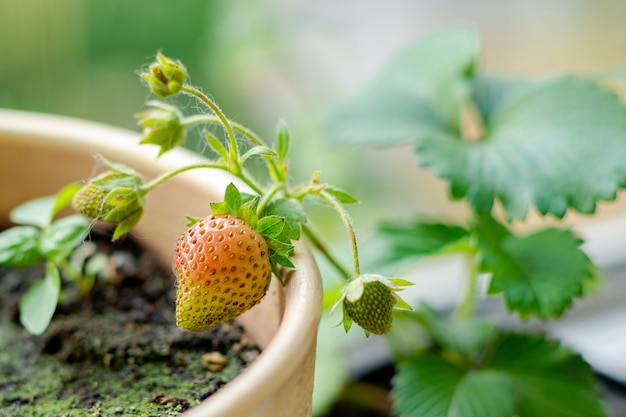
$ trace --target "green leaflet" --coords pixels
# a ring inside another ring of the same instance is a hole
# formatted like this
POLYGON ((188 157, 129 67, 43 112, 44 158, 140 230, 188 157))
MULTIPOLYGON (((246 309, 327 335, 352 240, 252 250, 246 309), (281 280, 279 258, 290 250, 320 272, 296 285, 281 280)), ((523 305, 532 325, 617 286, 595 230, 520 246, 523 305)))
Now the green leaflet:
POLYGON ((560 76, 543 79, 517 79, 480 74, 475 71, 478 49, 477 34, 470 30, 454 29, 423 39, 398 56, 360 96, 331 114, 327 124, 327 136, 333 143, 390 146, 413 142, 421 165, 430 169, 433 175, 448 181, 451 196, 456 199, 464 198, 476 213, 490 213, 496 200, 502 203, 507 220, 523 219, 533 206, 543 215, 552 214, 560 218, 571 208, 583 213, 594 213, 598 201, 614 200, 618 189, 626 185, 626 108, 618 96, 594 80, 576 76, 560 76), (464 137, 462 120, 468 108, 475 108, 483 133, 476 141, 464 137))
POLYGON ((571 304, 574 297, 581 296, 586 282, 596 277, 596 270, 587 256, 580 248, 582 240, 569 230, 549 228, 524 236, 516 236, 490 216, 486 215, 478 218, 474 226, 478 246, 483 260, 482 270, 493 274, 489 290, 491 294, 502 293, 509 309, 516 312, 523 318, 534 316, 545 319, 551 316, 560 316, 571 304))
POLYGON ((514 81, 507 87, 502 79, 484 78, 476 87, 476 94, 483 97, 481 104, 486 135, 477 143, 461 140, 455 137, 425 137, 417 143, 417 152, 420 156, 420 164, 430 169, 434 175, 449 180, 451 194, 455 199, 465 198, 477 213, 490 212, 496 199, 500 201, 509 220, 525 217, 531 206, 535 206, 542 215, 551 214, 562 218, 569 207, 584 213, 594 213, 597 201, 615 199, 617 189, 626 185, 626 168, 623 163, 626 157, 626 108, 615 94, 601 87, 593 81, 571 76, 563 76, 524 84, 524 88, 514 81), (498 83, 498 88, 502 88, 501 95, 483 93, 480 89, 496 88, 491 83, 498 83))
POLYGON ((469 231, 460 226, 422 220, 418 219, 410 223, 408 221, 396 222, 387 222, 380 225, 379 230, 381 235, 388 244, 383 253, 383 262, 392 263, 408 260, 415 261, 421 257, 438 253, 457 244, 469 236, 469 231))
POLYGON ((557 416, 580 417, 603 417, 607 415, 595 390, 593 378, 588 365, 579 356, 558 343, 539 336, 514 333, 502 333, 489 341, 479 362, 464 363, 446 358, 434 352, 428 351, 400 363, 393 381, 392 395, 395 399, 394 409, 399 417, 509 417, 515 415, 526 417, 552 417, 557 416))
POLYGON ((44 332, 49 324, 56 309, 60 291, 61 282, 58 270, 53 263, 47 261, 45 276, 31 286, 21 300, 19 305, 20 317, 20 322, 31 334, 38 335, 44 332))

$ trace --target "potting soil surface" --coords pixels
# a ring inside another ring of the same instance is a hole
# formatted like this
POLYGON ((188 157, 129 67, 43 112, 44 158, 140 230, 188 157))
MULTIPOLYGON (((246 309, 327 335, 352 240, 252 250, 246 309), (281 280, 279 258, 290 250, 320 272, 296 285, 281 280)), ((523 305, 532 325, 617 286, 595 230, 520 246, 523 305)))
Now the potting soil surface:
POLYGON ((97 279, 88 298, 81 296, 75 284, 64 280, 60 303, 48 328, 41 336, 32 336, 19 325, 18 303, 29 285, 44 274, 42 265, 24 269, 0 268, 0 416, 174 416, 205 399, 234 377, 260 354, 260 350, 238 325, 230 322, 201 333, 193 333, 179 329, 175 324, 175 281, 170 269, 163 266, 130 238, 112 244, 105 238, 94 235, 91 242, 108 258, 108 277, 97 279))

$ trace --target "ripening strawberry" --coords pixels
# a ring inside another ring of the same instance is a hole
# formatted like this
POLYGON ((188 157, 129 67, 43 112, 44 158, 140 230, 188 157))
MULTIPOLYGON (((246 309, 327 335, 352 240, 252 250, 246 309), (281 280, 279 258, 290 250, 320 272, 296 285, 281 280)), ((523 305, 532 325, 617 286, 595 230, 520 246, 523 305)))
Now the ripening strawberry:
POLYGON ((174 268, 177 279, 176 322, 179 327, 193 331, 203 331, 236 317, 258 303, 264 296, 270 284, 271 270, 268 245, 263 237, 241 219, 232 215, 211 215, 196 223, 179 238, 175 249, 174 268))

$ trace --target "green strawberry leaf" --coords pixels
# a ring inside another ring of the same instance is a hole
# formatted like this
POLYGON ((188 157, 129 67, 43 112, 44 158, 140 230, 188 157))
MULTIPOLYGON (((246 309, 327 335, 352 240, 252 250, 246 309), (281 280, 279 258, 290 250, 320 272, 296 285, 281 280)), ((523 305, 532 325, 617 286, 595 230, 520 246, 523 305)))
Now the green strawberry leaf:
MULTIPOLYGON (((487 103, 487 99, 497 99, 493 94, 484 94, 481 109, 489 111, 483 117, 487 134, 477 143, 460 140, 456 137, 428 136, 419 141, 416 149, 420 156, 420 164, 430 169, 435 176, 449 180, 451 194, 455 199, 466 198, 473 209, 479 213, 490 212, 496 199, 500 200, 508 220, 525 217, 531 205, 535 206, 541 214, 552 214, 561 218, 570 207, 582 213, 594 213, 597 200, 613 200, 618 189, 626 185, 626 166, 622 163, 626 158, 626 108, 617 95, 589 80, 568 76, 561 76, 529 84, 522 89, 516 81, 496 103, 487 103)), ((485 79, 477 88, 489 87, 489 80, 485 79)), ((497 80, 498 86, 502 86, 503 80, 497 80)))
POLYGON ((49 261, 46 265, 46 272, 44 277, 31 286, 21 300, 19 305, 20 319, 21 324, 33 335, 38 335, 44 332, 48 326, 56 309, 60 292, 61 280, 56 266, 49 261))
POLYGON ((290 268, 295 268, 295 266, 288 257, 280 255, 276 253, 273 253, 270 257, 272 264, 276 264, 284 266, 290 268))
POLYGON ((494 372, 478 370, 470 370, 450 362, 435 354, 427 352, 400 363, 393 381, 392 394, 395 400, 394 410, 398 417, 448 417, 452 416, 475 417, 499 417, 515 415, 515 398, 511 382, 505 376, 494 372))
POLYGON ((269 215, 273 215, 283 217, 289 221, 300 223, 306 222, 307 218, 306 214, 301 204, 291 199, 279 198, 275 198, 268 206, 266 214, 269 215))
POLYGON ((460 108, 471 95, 470 84, 479 48, 478 36, 474 31, 463 28, 457 28, 439 33, 422 40, 399 55, 383 72, 371 87, 353 101, 331 114, 326 125, 327 136, 333 143, 356 144, 392 145, 411 142, 421 138, 460 133, 460 108))
MULTIPOLYGON (((120 174, 125 174, 116 178, 124 179, 125 177, 139 178, 140 180, 141 176, 134 169, 126 165, 119 163, 111 161, 100 154, 96 154, 96 159, 101 163, 112 170, 120 174)), ((99 185, 106 185, 106 179, 104 183, 99 185)), ((121 183, 120 186, 122 186, 125 184, 121 183)))
POLYGON ((573 298, 582 295, 586 282, 596 277, 596 272, 589 258, 581 249, 582 240, 570 231, 553 228, 548 228, 526 236, 517 237, 489 215, 479 216, 474 226, 478 246, 483 257, 482 266, 483 271, 493 273, 489 289, 490 294, 502 293, 510 310, 516 312, 523 318, 534 316, 545 319, 551 316, 559 316, 571 305, 573 298))
POLYGON ((324 188, 325 191, 332 196, 338 201, 343 204, 354 204, 360 201, 345 191, 337 187, 333 186, 327 184, 324 188))
POLYGON ((595 380, 588 364, 577 354, 555 341, 532 335, 512 333, 504 333, 494 343, 491 354, 486 358, 484 367, 506 374, 513 383, 518 402, 518 414, 522 416, 535 416, 602 417, 607 415, 595 386, 595 380))
POLYGON ((140 218, 143 213, 144 207, 144 200, 139 198, 129 199, 125 204, 112 209, 107 212, 104 218, 105 221, 113 223, 119 223, 124 221, 128 218, 139 214, 140 218))
POLYGON ((56 194, 56 198, 55 203, 53 210, 53 217, 60 211, 64 208, 71 204, 73 196, 84 186, 80 183, 73 183, 64 187, 56 194))
POLYGON ((594 386, 593 377, 589 367, 580 356, 563 347, 557 342, 547 340, 542 337, 525 334, 505 333, 489 341, 479 361, 468 363, 455 361, 429 351, 415 356, 399 364, 397 373, 393 380, 392 395, 395 399, 394 409, 399 417, 447 417, 452 416, 477 417, 499 417, 503 416, 540 417, 564 416, 573 417, 603 417, 607 415, 594 386))
POLYGON ((256 229, 261 235, 267 238, 277 238, 282 232, 284 228, 285 224, 285 220, 283 217, 273 216, 267 216, 259 220, 257 224, 256 229))
POLYGON ((227 203, 234 213, 238 211, 242 204, 242 196, 240 192, 234 184, 230 183, 225 189, 224 202, 227 203))
POLYGON ((113 241, 117 240, 124 235, 130 232, 136 225, 140 220, 143 214, 143 209, 144 208, 140 207, 135 210, 137 211, 129 212, 125 213, 124 218, 119 222, 114 231, 112 238, 113 241))
POLYGON ((191 227, 203 219, 201 218, 190 216, 185 216, 187 220, 186 227, 190 228, 191 227))
POLYGON ((288 256, 280 255, 274 249, 270 253, 270 263, 273 273, 279 280, 283 286, 286 282, 283 276, 283 272, 280 267, 281 266, 289 268, 295 268, 295 266, 290 260, 288 256))
POLYGON ((205 128, 204 133, 205 137, 210 148, 221 157, 224 161, 228 161, 229 155, 227 150, 222 143, 213 133, 206 129, 205 128))
POLYGON ((277 153, 273 150, 266 146, 255 146, 251 148, 245 153, 241 157, 241 162, 244 162, 252 156, 258 155, 259 156, 273 158, 277 156, 277 153))
POLYGON ((277 131, 276 152, 278 156, 278 164, 281 165, 283 164, 287 156, 290 146, 290 136, 288 128, 284 120, 280 120, 277 127, 277 131))
POLYGON ((494 115, 503 104, 510 100, 518 94, 523 93, 526 89, 530 88, 534 85, 535 81, 530 79, 515 78, 492 74, 487 75, 481 74, 477 74, 474 80, 474 91, 473 91, 475 103, 481 116, 486 120, 492 120, 494 115))
POLYGON ((35 227, 44 228, 50 225, 54 216, 57 198, 53 195, 30 200, 16 207, 9 213, 9 219, 14 223, 20 225, 37 226, 35 227))
POLYGON ((269 205, 266 211, 266 215, 283 217, 285 220, 281 235, 278 237, 282 240, 287 241, 296 240, 300 238, 301 228, 302 223, 306 223, 307 217, 305 211, 300 203, 290 199, 280 198, 275 198, 269 205))
POLYGON ((130 204, 138 198, 138 195, 135 189, 131 188, 123 187, 117 187, 109 192, 106 197, 104 201, 107 204, 114 206, 120 207, 125 206, 130 204))
POLYGON ((594 213, 598 201, 615 200, 617 189, 626 186, 626 122, 626 108, 618 96, 593 80, 570 76, 562 76, 541 80, 518 80, 475 75, 474 70, 478 46, 475 32, 456 30, 433 36, 422 41, 397 58, 363 95, 331 116, 328 125, 328 137, 336 143, 366 143, 380 145, 415 143, 421 165, 430 169, 434 175, 448 181, 451 196, 456 199, 466 198, 473 210, 479 213, 490 213, 496 201, 501 201, 507 220, 524 219, 530 208, 535 206, 542 215, 551 214, 561 218, 571 208, 583 213, 594 213), (464 119, 473 99, 484 133, 475 141, 464 140, 463 127, 459 121, 464 119))
POLYGON ((290 257, 294 252, 294 248, 293 244, 289 241, 281 240, 273 238, 266 238, 271 251, 272 251, 271 255, 275 254, 282 257, 290 257))
POLYGON ((3 265, 20 268, 30 266, 35 264, 42 259, 42 254, 39 248, 40 247, 41 229, 31 226, 16 226, 0 232, 0 264, 3 265))
POLYGON ((475 360, 482 351, 487 341, 495 334, 496 324, 475 318, 445 317, 439 314, 428 305, 423 304, 414 313, 425 326, 436 343, 443 348, 460 354, 470 360, 475 360))
POLYGON ((229 204, 225 202, 210 202, 210 207, 212 214, 216 215, 225 214, 231 214, 234 212, 233 211, 229 204))
POLYGON ((258 204, 260 200, 260 196, 254 196, 245 194, 241 197, 243 198, 243 202, 238 211, 237 215, 249 225, 253 228, 256 229, 258 221, 257 210, 258 204))
POLYGON ((56 221, 42 233, 40 245, 41 250, 47 259, 57 264, 67 259, 74 250, 82 243, 83 243, 89 232, 89 221, 81 215, 76 214, 62 218, 56 221))
POLYGON ((420 220, 419 219, 410 223, 406 222, 390 222, 382 223, 379 227, 379 232, 388 244, 385 252, 382 256, 383 262, 394 263, 401 261, 414 261, 424 256, 434 254, 440 252, 466 238, 469 237, 469 231, 460 226, 420 220))

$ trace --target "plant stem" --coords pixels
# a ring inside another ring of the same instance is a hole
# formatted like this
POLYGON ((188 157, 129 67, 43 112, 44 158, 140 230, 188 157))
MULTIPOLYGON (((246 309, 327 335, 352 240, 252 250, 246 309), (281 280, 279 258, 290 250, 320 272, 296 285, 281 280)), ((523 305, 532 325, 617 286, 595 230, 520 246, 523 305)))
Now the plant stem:
POLYGON ((282 183, 275 183, 267 192, 263 193, 260 201, 257 207, 257 216, 260 217, 262 213, 266 208, 278 191, 285 188, 285 185, 282 183))
POLYGON ((328 202, 338 214, 341 219, 348 234, 351 246, 353 262, 353 271, 354 277, 360 276, 360 270, 358 250, 357 241, 355 231, 350 218, 343 206, 335 197, 323 190, 318 195, 328 202))
POLYGON ((468 318, 473 314, 476 295, 476 291, 479 268, 476 251, 471 251, 468 257, 470 263, 468 277, 468 284, 464 296, 455 313, 458 318, 468 318))
MULTIPOLYGON (((141 187, 141 191, 144 196, 146 194, 166 181, 177 175, 190 170, 204 168, 220 169, 228 172, 232 172, 229 167, 224 164, 216 163, 199 163, 182 167, 165 173, 149 182, 141 187)), ((261 188, 248 178, 243 171, 238 174, 234 174, 253 190, 258 193, 262 194, 261 188)))
POLYGON ((328 249, 322 242, 320 238, 306 225, 302 225, 302 229, 304 233, 309 240, 315 247, 329 262, 342 276, 344 279, 349 280, 350 276, 349 271, 342 266, 336 258, 332 255, 328 249))
POLYGON ((145 194, 152 190, 166 181, 177 175, 190 170, 204 168, 215 168, 224 170, 228 170, 228 167, 223 164, 215 163, 199 163, 197 164, 187 165, 165 173, 154 179, 148 183, 144 184, 141 191, 145 194))
POLYGON ((475 103, 471 101, 467 101, 461 106, 460 123, 461 136, 468 141, 477 143, 481 141, 485 134, 485 126, 479 111, 475 103))
POLYGON ((241 173, 242 169, 239 159, 239 155, 235 135, 230 120, 226 118, 224 114, 215 102, 199 90, 192 86, 186 84, 181 88, 181 92, 192 96, 203 102, 217 117, 224 128, 228 137, 229 145, 230 162, 233 164, 233 173, 237 174, 241 173))
MULTIPOLYGON (((211 124, 222 123, 221 119, 216 116, 207 114, 200 114, 187 117, 182 122, 183 126, 187 127, 196 124, 206 123, 211 124)), ((233 130, 238 132, 243 135, 256 145, 262 146, 264 143, 258 136, 244 126, 233 121, 229 120, 230 125, 232 126, 233 130)))

